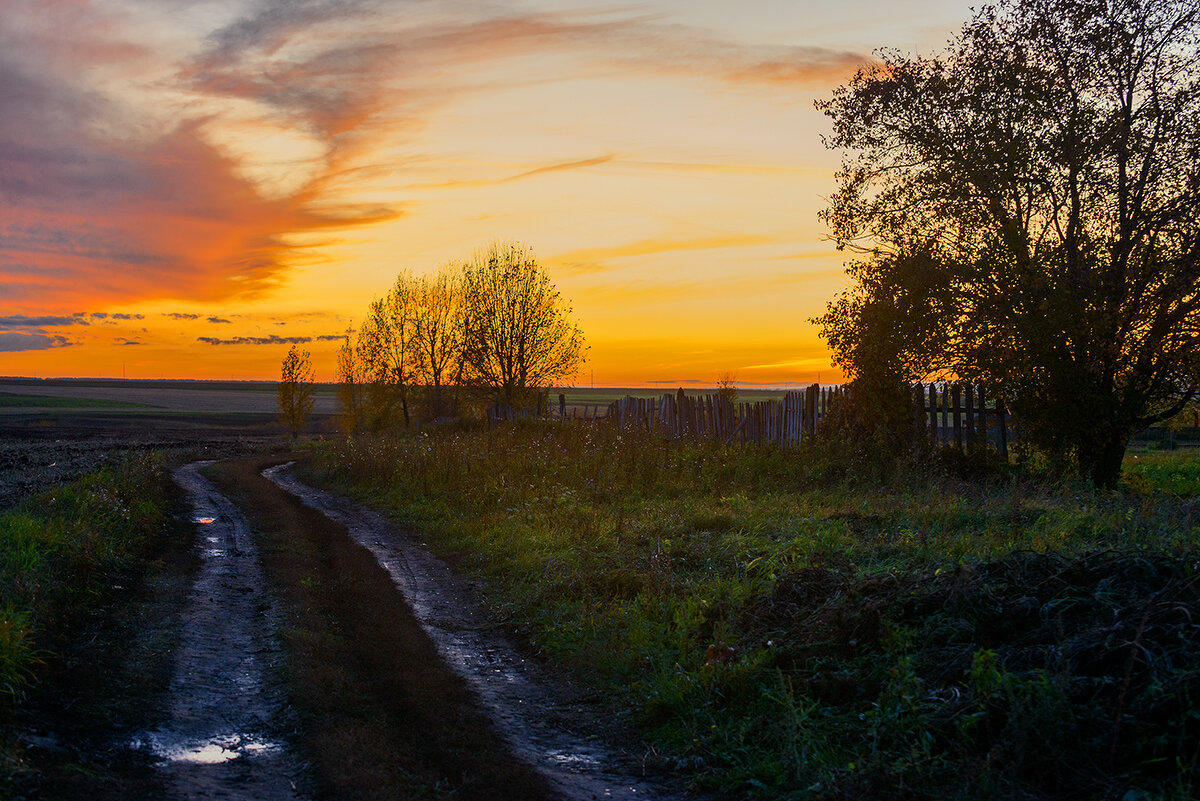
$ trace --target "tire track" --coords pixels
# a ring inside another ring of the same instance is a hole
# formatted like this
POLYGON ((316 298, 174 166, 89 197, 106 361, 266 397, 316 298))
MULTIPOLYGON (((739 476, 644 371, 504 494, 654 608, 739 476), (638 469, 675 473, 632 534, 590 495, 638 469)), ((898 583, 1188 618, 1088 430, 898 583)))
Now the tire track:
POLYGON ((284 490, 345 528, 353 540, 368 550, 387 571, 448 666, 468 683, 481 705, 516 756, 539 771, 565 801, 592 799, 653 799, 664 801, 683 798, 681 794, 645 779, 625 761, 575 727, 581 710, 559 699, 546 682, 539 680, 537 667, 521 656, 503 636, 490 628, 463 581, 386 518, 348 500, 304 485, 286 472, 291 463, 266 469, 262 474, 284 490))
POLYGON ((243 799, 247 801, 278 801, 304 798, 296 789, 303 769, 281 736, 289 715, 272 675, 280 657, 275 642, 276 617, 267 596, 257 552, 244 515, 199 474, 200 468, 213 462, 194 462, 174 471, 172 478, 188 494, 203 561, 182 615, 182 632, 170 689, 170 721, 166 726, 145 733, 134 746, 148 749, 157 757, 173 799, 243 799))

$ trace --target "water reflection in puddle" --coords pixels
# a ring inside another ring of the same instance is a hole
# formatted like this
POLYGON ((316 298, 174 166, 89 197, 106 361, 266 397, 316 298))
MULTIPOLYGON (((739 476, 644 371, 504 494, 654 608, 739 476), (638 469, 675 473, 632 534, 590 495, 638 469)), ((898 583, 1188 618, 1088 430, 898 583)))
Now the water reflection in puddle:
POLYGON ((545 753, 546 758, 551 762, 563 765, 574 766, 596 766, 601 764, 599 759, 592 755, 556 750, 550 750, 545 753))
POLYGON ((135 740, 132 746, 136 749, 147 748, 156 756, 166 761, 199 764, 220 764, 248 755, 268 753, 280 749, 280 744, 254 735, 243 733, 233 733, 196 740, 179 740, 171 735, 159 733, 150 733, 145 741, 135 740))

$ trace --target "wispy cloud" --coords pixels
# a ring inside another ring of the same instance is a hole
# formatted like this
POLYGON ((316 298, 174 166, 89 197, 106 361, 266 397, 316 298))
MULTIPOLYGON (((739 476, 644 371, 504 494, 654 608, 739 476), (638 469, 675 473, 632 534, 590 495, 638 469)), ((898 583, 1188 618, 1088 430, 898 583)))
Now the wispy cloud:
POLYGON ((232 324, 231 320, 214 316, 209 316, 206 321, 211 324, 232 324))
POLYGON ((565 272, 581 274, 602 272, 611 268, 605 263, 613 260, 641 256, 681 251, 710 250, 737 247, 745 247, 773 243, 774 239, 768 236, 745 234, 735 234, 689 239, 644 239, 622 245, 575 250, 550 257, 547 261, 562 268, 565 272))
POLYGON ((612 162, 617 157, 613 154, 607 154, 602 156, 579 160, 555 162, 494 179, 480 179, 409 185, 408 189, 452 189, 503 184, 550 173, 574 170, 602 165, 612 162))

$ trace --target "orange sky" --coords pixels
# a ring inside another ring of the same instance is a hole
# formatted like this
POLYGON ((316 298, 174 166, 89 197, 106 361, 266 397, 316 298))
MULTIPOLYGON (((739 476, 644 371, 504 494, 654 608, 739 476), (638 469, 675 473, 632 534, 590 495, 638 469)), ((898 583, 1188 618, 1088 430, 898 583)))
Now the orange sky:
POLYGON ((823 118, 812 108, 878 47, 933 50, 969 15, 967 2, 892 3, 861 0, 832 4, 778 0, 680 0, 622 4, 440 0, 436 3, 305 0, 0 0, 0 371, 0 375, 273 379, 290 342, 310 348, 320 380, 332 380, 336 342, 401 270, 429 272, 498 238, 529 243, 571 304, 590 345, 589 362, 576 382, 616 385, 709 383, 729 371, 746 387, 837 380, 826 350, 809 321, 843 285, 841 262, 816 220, 840 157, 822 148, 823 118))

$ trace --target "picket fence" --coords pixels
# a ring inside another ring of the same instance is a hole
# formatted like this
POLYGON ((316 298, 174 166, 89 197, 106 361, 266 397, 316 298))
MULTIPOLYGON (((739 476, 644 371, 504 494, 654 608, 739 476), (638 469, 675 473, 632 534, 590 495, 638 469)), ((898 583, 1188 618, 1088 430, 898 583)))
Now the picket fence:
MULTIPOLYGON (((495 405, 487 410, 488 423, 529 418, 586 422, 604 421, 621 426, 653 432, 675 439, 714 439, 730 444, 769 444, 781 447, 798 447, 805 438, 813 436, 834 403, 848 394, 848 387, 812 385, 801 391, 786 392, 782 399, 736 403, 719 394, 696 396, 687 395, 683 390, 653 398, 627 396, 608 405, 567 406, 564 394, 558 395, 558 407, 540 415, 533 411, 495 405)), ((1007 456, 1012 418, 1001 398, 991 396, 985 386, 960 381, 912 385, 911 415, 915 426, 943 446, 969 451, 988 444, 1007 456)))
POLYGON ((826 415, 834 399, 844 391, 837 387, 821 387, 815 384, 802 391, 786 393, 782 399, 737 403, 721 395, 690 396, 681 391, 656 398, 625 397, 610 404, 604 418, 620 426, 657 432, 672 438, 715 439, 730 444, 771 444, 782 447, 796 447, 807 437, 815 434, 818 424, 826 415))

